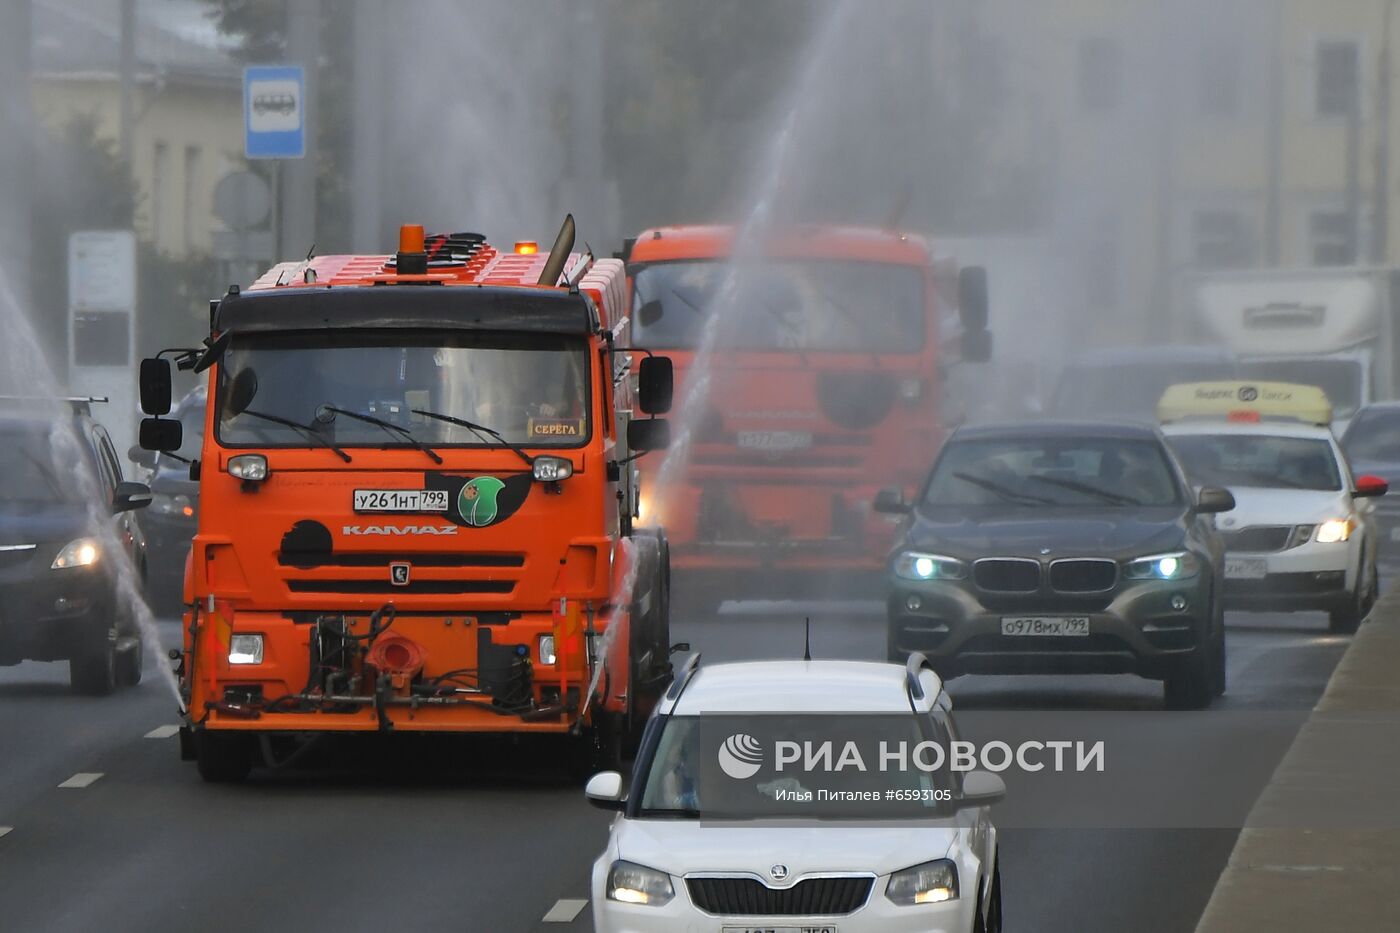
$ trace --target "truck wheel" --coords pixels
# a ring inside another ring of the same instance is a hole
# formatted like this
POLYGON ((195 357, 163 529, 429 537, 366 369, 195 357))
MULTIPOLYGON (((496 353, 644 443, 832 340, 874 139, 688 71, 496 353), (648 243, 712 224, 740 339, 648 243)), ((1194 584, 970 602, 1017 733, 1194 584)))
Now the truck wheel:
POLYGON ((70 683, 73 690, 78 693, 94 696, 102 696, 110 694, 115 690, 118 684, 117 660, 115 646, 109 642, 99 649, 90 649, 76 653, 70 660, 70 683))
POLYGON ((1208 706, 1214 694, 1213 652, 1211 648, 1212 642, 1207 640, 1193 653, 1191 657, 1168 675, 1164 683, 1164 696, 1166 708, 1173 710, 1196 710, 1208 706))
POLYGON ((139 684, 142 678, 144 661, 144 642, 140 635, 121 640, 117 654, 117 667, 116 671, 118 685, 124 687, 133 687, 139 684))
POLYGON ((195 733, 195 756, 199 775, 208 783, 236 783, 246 778, 253 767, 255 748, 252 735, 234 732, 230 733, 212 732, 206 729, 195 733))

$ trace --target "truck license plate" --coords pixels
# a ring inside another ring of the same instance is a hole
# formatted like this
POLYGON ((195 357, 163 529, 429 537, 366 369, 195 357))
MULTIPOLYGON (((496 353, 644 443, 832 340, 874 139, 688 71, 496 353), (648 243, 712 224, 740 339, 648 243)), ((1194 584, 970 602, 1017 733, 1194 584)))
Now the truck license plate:
POLYGON ((366 490, 356 489, 353 494, 353 510, 358 513, 390 513, 394 512, 415 513, 424 513, 447 512, 449 498, 447 490, 366 490))
POLYGON ((810 448, 813 439, 811 432, 785 431, 739 431, 737 435, 737 446, 742 449, 751 449, 769 451, 787 451, 810 448))
POLYGON ((1267 561, 1263 559, 1241 558, 1227 558, 1225 562, 1225 575, 1227 579, 1263 579, 1267 574, 1267 561))
POLYGON ((833 925, 773 926, 727 926, 722 927, 721 933, 838 933, 837 927, 833 925))
POLYGON ((1089 617, 1003 617, 1001 621, 1001 634, 1005 636, 1040 636, 1065 637, 1086 636, 1090 634, 1089 617))

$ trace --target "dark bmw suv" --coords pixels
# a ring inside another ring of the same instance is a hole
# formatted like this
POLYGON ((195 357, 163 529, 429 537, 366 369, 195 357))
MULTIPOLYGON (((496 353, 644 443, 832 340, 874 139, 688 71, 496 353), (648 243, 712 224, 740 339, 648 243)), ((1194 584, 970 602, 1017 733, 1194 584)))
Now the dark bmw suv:
POLYGON ((138 684, 142 674, 143 644, 135 614, 117 599, 118 563, 131 559, 139 574, 145 565, 144 540, 130 512, 149 503, 150 493, 146 485, 124 481, 122 469, 107 432, 90 417, 86 401, 73 403, 71 415, 51 402, 0 398, 0 553, 0 665, 13 665, 25 660, 68 661, 73 689, 82 693, 105 694, 120 686, 138 684), (126 548, 127 554, 111 553, 113 548, 126 548))
POLYGON ((891 661, 921 650, 945 678, 967 673, 1130 673, 1164 681, 1167 704, 1173 708, 1200 708, 1225 690, 1225 663, 1221 590, 1223 550, 1211 514, 1233 508, 1233 497, 1224 489, 1193 490, 1158 432, 1150 426, 1043 422, 960 428, 947 440, 914 504, 904 503, 895 489, 882 492, 874 503, 877 511, 908 514, 888 567, 888 650, 891 661))

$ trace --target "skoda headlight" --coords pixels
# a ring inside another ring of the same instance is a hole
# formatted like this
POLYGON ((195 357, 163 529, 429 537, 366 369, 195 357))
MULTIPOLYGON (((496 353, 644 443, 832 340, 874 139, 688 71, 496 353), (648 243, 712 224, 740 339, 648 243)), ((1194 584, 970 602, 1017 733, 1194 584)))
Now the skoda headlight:
POLYGON ((1333 519, 1322 522, 1317 526, 1316 539, 1318 543, 1340 543, 1348 540, 1356 527, 1356 523, 1351 518, 1345 519, 1333 519))
POLYGON ((669 902, 675 895, 669 875, 651 868, 623 860, 618 860, 613 863, 609 872, 606 888, 606 898, 623 903, 660 906, 669 902))
POLYGON ((1144 557, 1130 561, 1126 566, 1125 577, 1134 580, 1176 580, 1194 577, 1200 572, 1200 561, 1190 552, 1174 552, 1144 557))
POLYGON ((182 494, 168 494, 156 493, 152 495, 149 511, 157 514, 190 517, 194 516, 194 508, 189 497, 182 494))
POLYGON ((897 576, 905 579, 918 581, 941 580, 961 580, 967 576, 967 566, 963 561, 950 557, 914 551, 906 551, 899 554, 894 563, 894 571, 897 576))
POLYGON ((534 480, 542 482, 558 482, 569 478, 573 473, 573 465, 571 461, 565 458, 549 456, 536 456, 533 461, 532 471, 534 480))
POLYGON ((233 634, 230 639, 228 660, 230 665, 243 665, 262 664, 264 656, 264 640, 262 634, 233 634))
POLYGON ((101 549, 98 540, 92 537, 81 537, 66 544, 52 562, 51 569, 58 570, 79 567, 88 567, 97 563, 101 555, 101 549))
POLYGON ((886 888, 886 896, 893 903, 903 906, 938 903, 956 899, 959 895, 957 868, 951 860, 941 859, 914 866, 892 874, 886 888))

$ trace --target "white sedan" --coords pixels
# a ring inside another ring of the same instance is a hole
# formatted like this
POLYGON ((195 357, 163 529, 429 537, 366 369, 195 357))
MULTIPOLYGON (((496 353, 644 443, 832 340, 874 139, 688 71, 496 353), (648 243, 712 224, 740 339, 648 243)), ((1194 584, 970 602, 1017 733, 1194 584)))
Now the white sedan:
POLYGON ((930 758, 900 761, 863 771, 840 765, 850 741, 874 763, 873 748, 910 748, 924 741, 946 744, 955 735, 949 699, 928 663, 916 654, 908 665, 839 661, 748 662, 699 667, 693 661, 678 677, 649 723, 629 789, 616 771, 595 775, 585 791, 592 804, 619 812, 592 876, 594 922, 597 933, 757 933, 761 931, 832 933, 999 932, 1002 924, 996 833, 987 809, 1005 793, 1001 778, 984 771, 953 772, 930 758), (833 758, 821 758, 824 741, 843 751, 833 758))
POLYGON ((1227 486, 1234 495, 1237 508, 1216 518, 1226 549, 1224 600, 1228 608, 1275 611, 1318 610, 1329 612, 1330 630, 1338 633, 1353 632, 1377 598, 1377 531, 1369 498, 1386 493, 1385 481, 1365 475, 1353 480, 1351 469, 1331 430, 1322 426, 1285 422, 1233 423, 1208 420, 1189 420, 1162 426, 1169 445, 1196 484, 1227 486))

